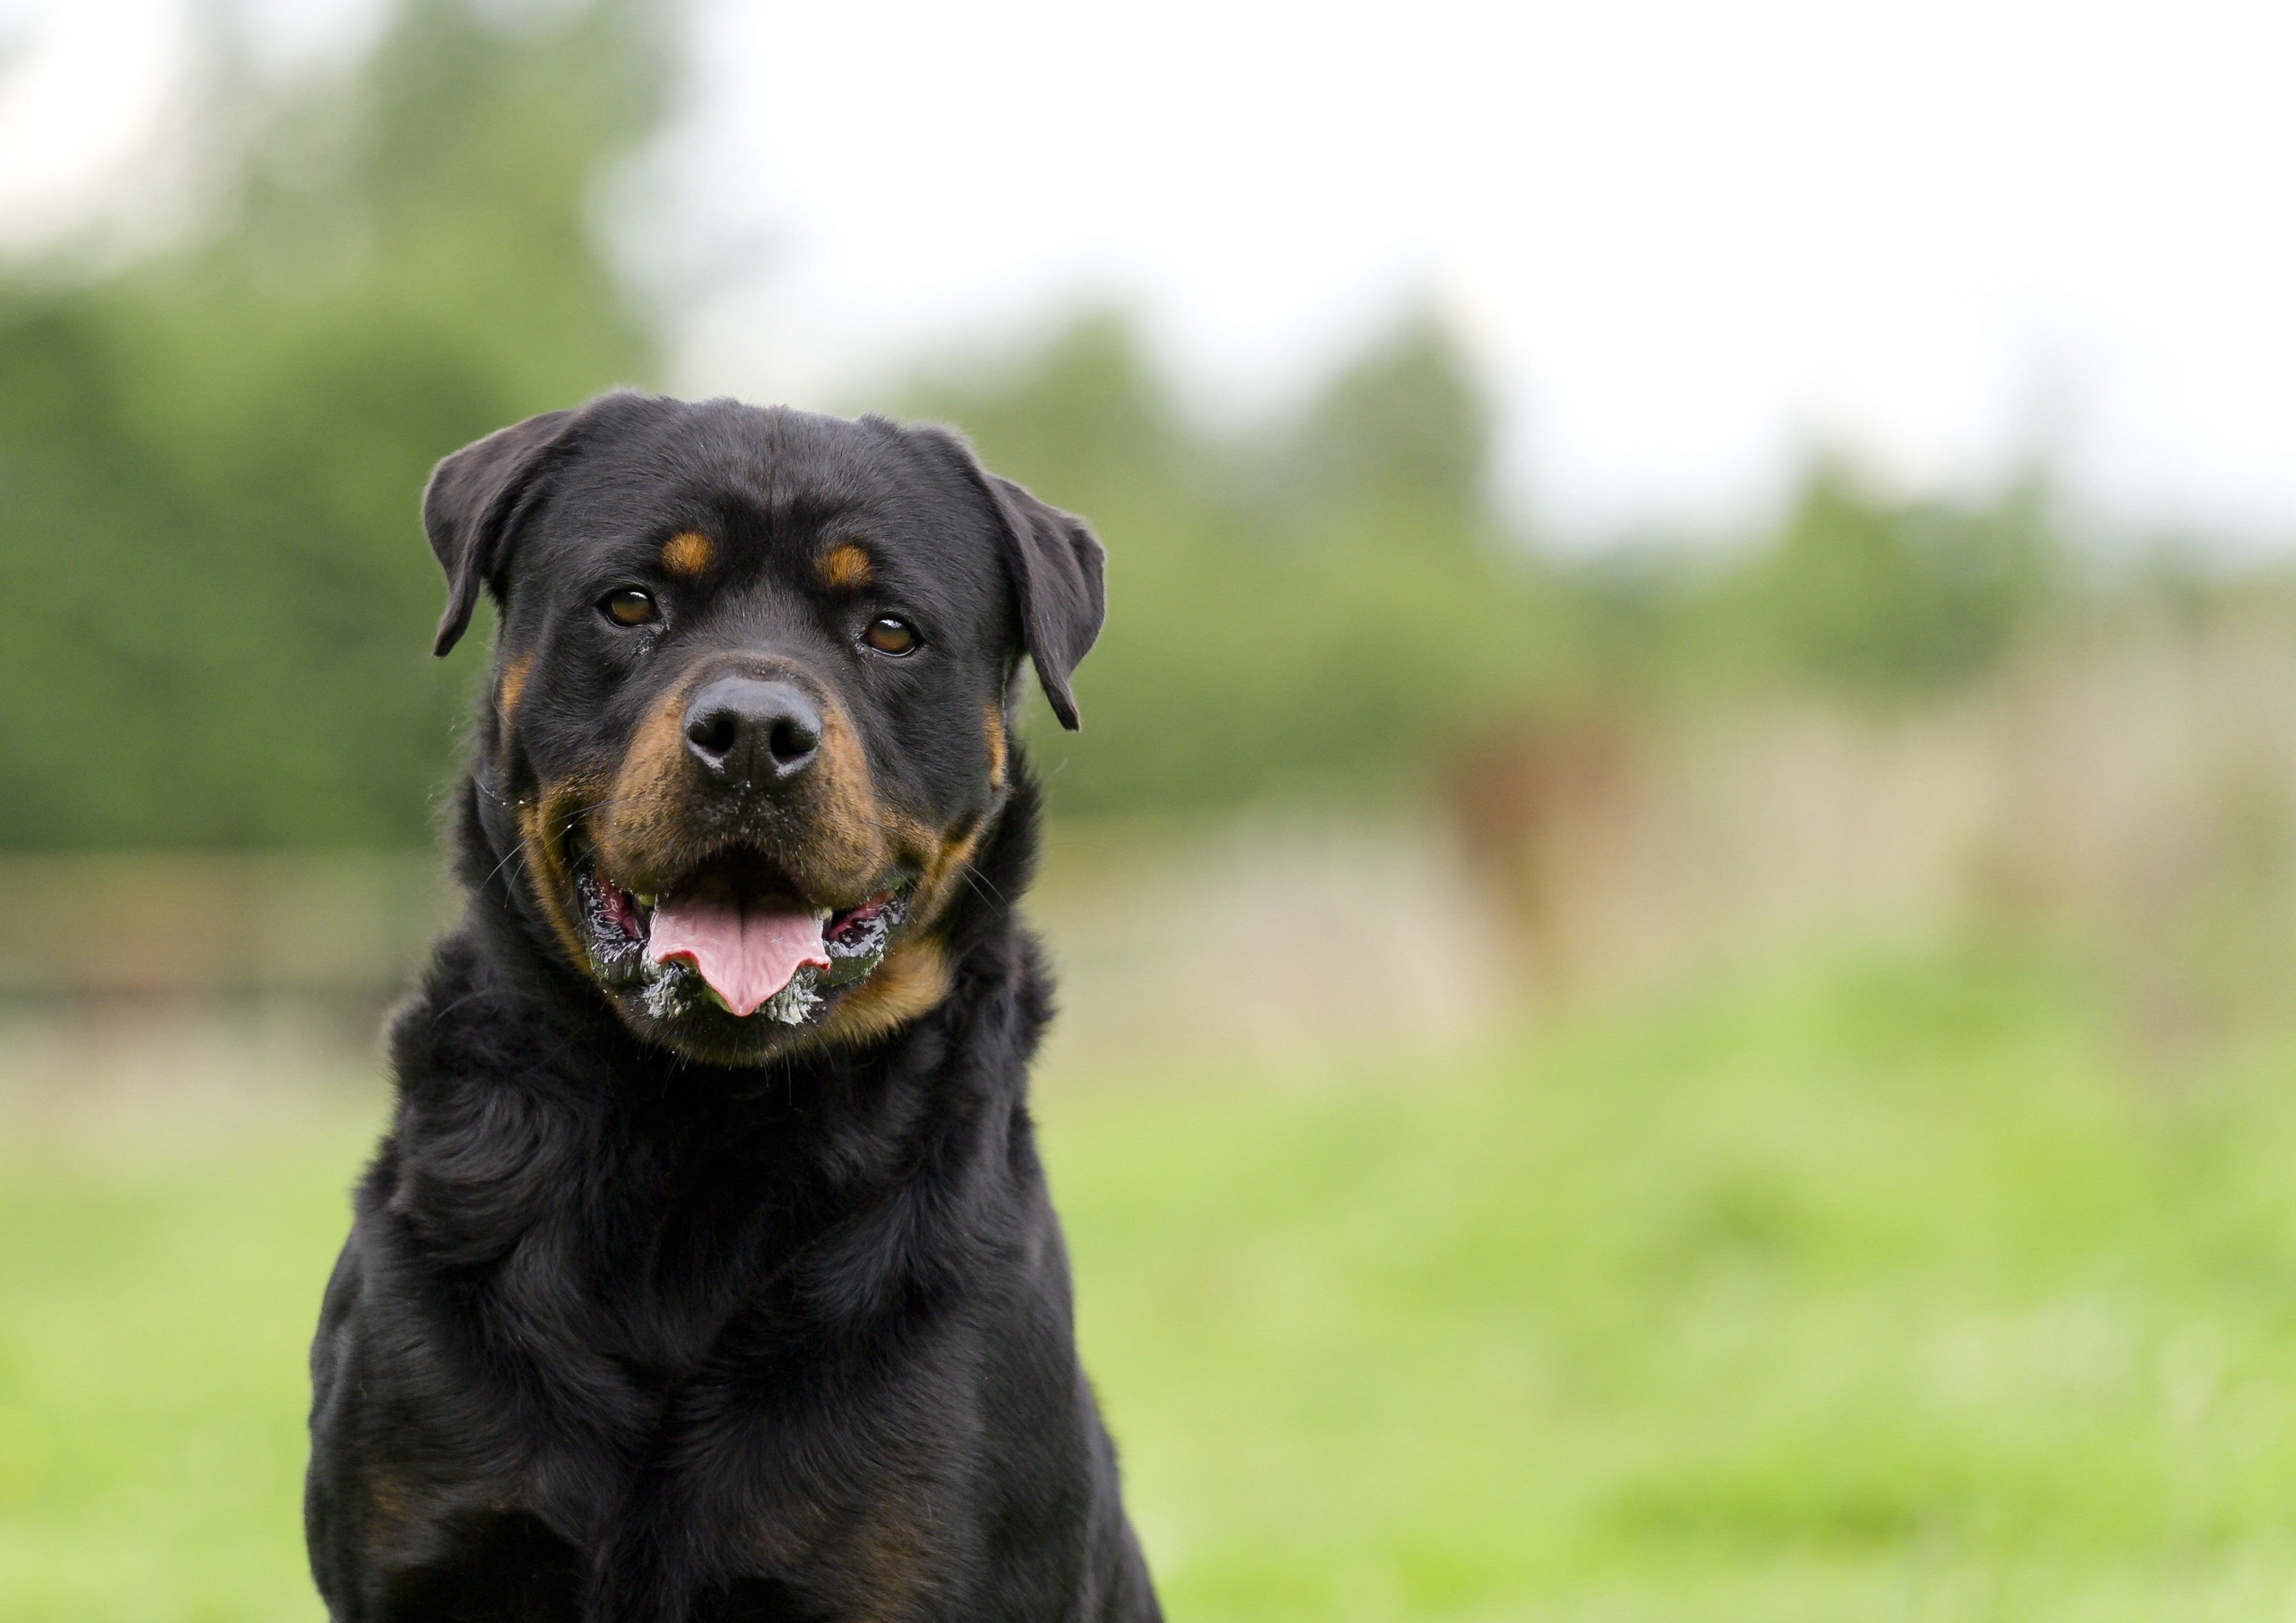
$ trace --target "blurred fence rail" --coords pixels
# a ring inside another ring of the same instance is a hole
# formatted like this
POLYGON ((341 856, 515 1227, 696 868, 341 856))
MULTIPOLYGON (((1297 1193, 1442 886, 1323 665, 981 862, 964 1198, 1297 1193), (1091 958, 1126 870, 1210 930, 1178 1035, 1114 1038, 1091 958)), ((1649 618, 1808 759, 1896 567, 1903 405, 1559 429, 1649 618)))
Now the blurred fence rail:
POLYGON ((430 852, 306 855, 17 855, 0 857, 0 881, 30 926, 0 937, 0 995, 20 1002, 46 998, 176 999, 256 992, 368 997, 385 996, 402 985, 422 945, 450 911, 441 865, 430 852))
MULTIPOLYGON (((1210 824, 1086 820, 1051 829, 1044 873, 1025 910, 1049 939, 1062 996, 1059 1041, 1080 1060, 1179 1048, 1281 1046, 1320 1035, 1356 1036, 1472 1025, 1508 998, 1513 983, 1503 935, 1430 819, 1371 823, 1268 815, 1210 824)), ((40 925, 0 943, 0 997, 20 1016, 46 1012, 171 1019, 200 1005, 247 998, 332 1004, 358 1018, 340 1032, 364 1042, 381 1005, 407 986, 428 943, 455 907, 437 857, 419 852, 295 856, 168 855, 0 857, 0 881, 40 925)))
POLYGON ((1050 831, 1042 877, 1026 908, 1053 952, 1061 1014, 1051 1037, 1054 1056, 1097 1060, 1188 1050, 1272 1050, 1335 1042, 1434 1039, 1474 1029, 1518 1001, 1522 975, 1506 922, 1439 819, 1420 814, 1374 816, 1292 809, 1210 823, 1114 820, 1057 823, 1050 831))

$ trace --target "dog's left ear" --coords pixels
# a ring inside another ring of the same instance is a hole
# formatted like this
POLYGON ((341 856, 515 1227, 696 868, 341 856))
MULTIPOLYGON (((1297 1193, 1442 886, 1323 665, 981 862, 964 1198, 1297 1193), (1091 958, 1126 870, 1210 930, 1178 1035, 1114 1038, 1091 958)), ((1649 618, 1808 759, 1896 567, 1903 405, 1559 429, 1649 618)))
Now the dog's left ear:
POLYGON ((1008 562, 1018 594, 1025 640, 1046 697, 1064 729, 1077 731, 1081 723, 1068 678, 1095 641, 1105 619, 1104 547, 1080 519, 1048 505, 1014 482, 989 474, 986 479, 1009 534, 1008 562))
POLYGON ((559 409, 499 430, 447 457, 437 465, 423 494, 422 514, 429 540, 448 579, 448 598, 434 639, 433 655, 444 656, 456 645, 469 625, 480 587, 495 581, 504 561, 504 544, 528 496, 577 412, 559 409))
POLYGON ((1006 568, 1015 594, 1022 637, 1050 707, 1065 729, 1078 731, 1080 722, 1069 678, 1096 639, 1105 617, 1104 548, 1083 521, 1044 503, 1018 484, 987 472, 960 435, 938 426, 910 430, 954 458, 995 507, 1003 529, 1006 568))

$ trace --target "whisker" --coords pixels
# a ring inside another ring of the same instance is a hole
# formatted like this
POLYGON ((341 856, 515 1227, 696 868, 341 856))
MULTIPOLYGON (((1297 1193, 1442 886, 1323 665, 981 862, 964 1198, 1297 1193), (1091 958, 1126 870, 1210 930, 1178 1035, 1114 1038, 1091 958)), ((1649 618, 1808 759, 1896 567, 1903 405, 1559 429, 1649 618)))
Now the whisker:
POLYGON ((516 861, 523 864, 526 856, 523 841, 514 842, 509 851, 481 881, 479 889, 483 889, 492 883, 512 862, 516 861))
POLYGON ((961 865, 960 873, 977 894, 1002 907, 1010 910, 1013 904, 989 879, 969 860, 961 865))

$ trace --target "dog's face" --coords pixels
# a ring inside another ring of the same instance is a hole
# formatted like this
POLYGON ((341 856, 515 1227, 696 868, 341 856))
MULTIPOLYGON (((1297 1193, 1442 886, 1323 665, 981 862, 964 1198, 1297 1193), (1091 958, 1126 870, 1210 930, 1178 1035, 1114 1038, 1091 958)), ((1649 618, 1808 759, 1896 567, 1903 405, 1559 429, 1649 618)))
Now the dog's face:
POLYGON ((1062 723, 1076 725, 1067 679, 1102 620, 1101 548, 1082 525, 983 471, 948 432, 741 406, 617 394, 503 430, 442 462, 425 496, 425 522, 451 585, 438 652, 459 638, 482 585, 501 608, 489 725, 478 745, 483 823, 561 949, 641 1037, 694 1059, 744 1065, 807 1045, 866 1040, 930 1008, 947 992, 950 965, 936 930, 1016 771, 1011 736, 1019 660, 1029 656, 1062 723))

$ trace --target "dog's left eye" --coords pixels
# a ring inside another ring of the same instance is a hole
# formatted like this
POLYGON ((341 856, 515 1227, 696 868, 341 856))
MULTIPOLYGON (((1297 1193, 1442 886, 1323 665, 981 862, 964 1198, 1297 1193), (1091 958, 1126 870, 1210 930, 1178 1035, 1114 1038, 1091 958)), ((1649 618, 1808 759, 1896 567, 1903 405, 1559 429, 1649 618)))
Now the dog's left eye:
POLYGON ((864 632, 864 639, 872 649, 889 655, 906 655, 915 648, 918 640, 914 629, 906 621, 894 616, 881 616, 871 622, 864 632))
POLYGON ((645 592, 634 588, 622 588, 608 594, 599 603, 600 611, 619 626, 632 627, 649 623, 659 618, 659 610, 652 597, 645 592))

